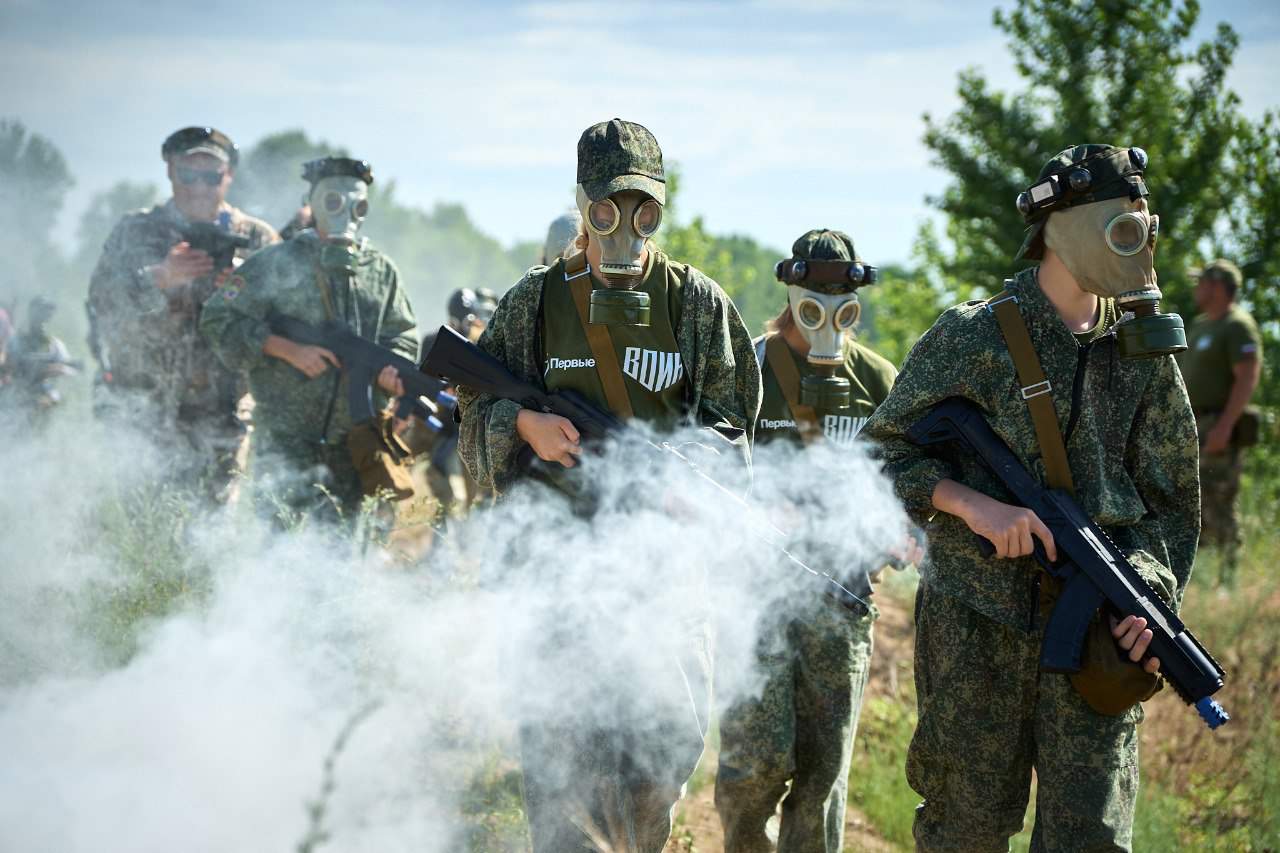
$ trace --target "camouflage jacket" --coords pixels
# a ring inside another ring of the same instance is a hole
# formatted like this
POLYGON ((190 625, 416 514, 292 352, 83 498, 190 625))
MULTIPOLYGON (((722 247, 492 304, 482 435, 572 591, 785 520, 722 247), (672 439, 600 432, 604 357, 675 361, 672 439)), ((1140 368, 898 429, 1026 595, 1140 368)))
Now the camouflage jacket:
POLYGON ((271 443, 316 442, 341 443, 352 424, 346 401, 346 376, 331 369, 312 380, 284 361, 264 355, 262 348, 271 332, 266 318, 274 311, 317 326, 328 318, 321 282, 325 282, 334 314, 361 336, 416 362, 418 347, 415 319, 395 264, 379 251, 366 245, 359 253, 356 274, 349 283, 336 276, 322 277, 318 266, 320 243, 314 230, 306 230, 287 242, 272 246, 250 258, 205 305, 200 327, 215 352, 230 369, 246 370, 256 405, 254 416, 256 426, 271 443))
MULTIPOLYGON (((687 409, 691 422, 705 425, 722 421, 745 431, 750 440, 761 401, 761 376, 749 335, 735 307, 717 283, 693 267, 688 267, 680 323, 675 335, 688 376, 687 409)), ((483 487, 504 491, 517 479, 516 454, 523 445, 514 425, 520 404, 459 388, 458 410, 461 415, 459 452, 474 479, 483 487)), ((504 295, 478 346, 498 358, 517 376, 543 388, 544 362, 540 317, 545 267, 534 267, 504 295)))
MULTIPOLYGON (((110 234, 90 280, 88 306, 91 319, 90 346, 117 388, 149 391, 164 406, 192 405, 204 411, 235 411, 235 387, 240 383, 219 364, 198 332, 200 306, 215 289, 214 275, 181 286, 161 291, 141 268, 162 262, 171 248, 182 240, 182 233, 188 222, 171 201, 125 216, 110 234)), ((259 248, 279 241, 275 230, 266 223, 224 203, 223 210, 230 231, 250 237, 250 247, 236 252, 242 261, 259 248)))
MULTIPOLYGON (((1131 556, 1142 575, 1176 607, 1190 575, 1199 533, 1198 446, 1187 392, 1172 357, 1144 360, 1120 360, 1110 331, 1083 346, 1060 319, 1038 284, 1035 267, 1018 274, 1010 283, 1047 376, 1081 507, 1131 556)), ((1037 567, 1032 559, 1002 560, 981 558, 974 536, 960 519, 932 508, 932 492, 939 481, 948 477, 998 499, 1009 500, 999 483, 972 458, 946 452, 931 454, 909 442, 903 434, 921 415, 943 399, 959 395, 980 405, 993 428, 1041 483, 1047 479, 1032 421, 1000 329, 982 301, 970 301, 947 310, 909 353, 890 395, 865 426, 863 434, 878 445, 885 468, 909 514, 929 532, 929 547, 922 573, 925 582, 995 620, 1010 625, 1031 625, 1037 567)))

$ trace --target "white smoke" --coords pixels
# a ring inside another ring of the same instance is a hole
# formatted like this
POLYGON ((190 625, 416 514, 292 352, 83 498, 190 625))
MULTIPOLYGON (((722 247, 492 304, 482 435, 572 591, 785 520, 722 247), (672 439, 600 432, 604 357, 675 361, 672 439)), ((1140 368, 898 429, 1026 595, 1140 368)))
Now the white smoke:
MULTIPOLYGON (((762 617, 820 607, 813 579, 775 557, 759 536, 769 514, 802 533, 796 550, 820 552, 830 570, 873 565, 901 538, 906 524, 888 487, 862 451, 757 449, 752 501, 769 512, 750 513, 669 458, 656 457, 637 441, 588 467, 600 500, 593 516, 575 515, 562 497, 533 484, 451 529, 420 564, 406 567, 324 531, 271 532, 244 510, 205 512, 178 538, 206 574, 209 594, 175 598, 182 606, 143 627, 135 652, 121 664, 102 652, 94 609, 143 549, 123 550, 103 514, 126 494, 164 488, 161 464, 133 441, 65 421, 50 434, 20 436, 0 449, 0 652, 0 850, 292 850, 314 825, 306 806, 321 796, 326 755, 335 757, 319 823, 328 836, 315 850, 444 851, 462 848, 458 804, 472 772, 499 751, 513 761, 515 724, 569 718, 587 726, 625 719, 640 729, 676 694, 697 695, 696 665, 673 667, 710 647, 713 626, 723 661, 748 661, 762 617), (340 752, 334 738, 364 710, 340 752)), ((716 669, 717 705, 757 691, 760 676, 746 666, 716 669)))

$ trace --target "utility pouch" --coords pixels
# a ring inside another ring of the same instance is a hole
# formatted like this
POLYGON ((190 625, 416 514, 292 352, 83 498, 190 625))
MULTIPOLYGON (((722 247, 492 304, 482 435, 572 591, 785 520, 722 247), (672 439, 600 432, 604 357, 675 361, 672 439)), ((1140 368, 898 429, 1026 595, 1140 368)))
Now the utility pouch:
POLYGON ((1073 687, 1096 712, 1109 716, 1119 716, 1137 704, 1151 698, 1163 686, 1159 675, 1147 673, 1140 665, 1129 660, 1118 646, 1110 631, 1109 620, 1100 611, 1090 624, 1084 642, 1081 670, 1069 676, 1073 687))
POLYGON ((363 494, 371 497, 390 492, 393 500, 400 501, 413 497, 415 489, 407 462, 412 458, 412 451, 393 430, 393 421, 390 413, 382 412, 374 419, 353 426, 347 435, 347 445, 353 466, 358 474, 363 494))
POLYGON ((1261 410, 1256 406, 1245 406, 1233 429, 1231 444, 1237 448, 1245 448, 1253 446, 1259 442, 1261 427, 1261 410))

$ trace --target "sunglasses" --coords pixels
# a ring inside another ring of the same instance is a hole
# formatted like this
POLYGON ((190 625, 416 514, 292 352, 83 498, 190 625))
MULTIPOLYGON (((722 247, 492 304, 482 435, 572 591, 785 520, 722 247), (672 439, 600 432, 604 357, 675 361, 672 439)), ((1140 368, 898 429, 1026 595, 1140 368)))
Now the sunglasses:
POLYGON ((221 183, 225 174, 224 170, 201 170, 188 167, 178 166, 175 170, 176 177, 181 184, 189 186, 201 181, 211 187, 216 187, 221 183))

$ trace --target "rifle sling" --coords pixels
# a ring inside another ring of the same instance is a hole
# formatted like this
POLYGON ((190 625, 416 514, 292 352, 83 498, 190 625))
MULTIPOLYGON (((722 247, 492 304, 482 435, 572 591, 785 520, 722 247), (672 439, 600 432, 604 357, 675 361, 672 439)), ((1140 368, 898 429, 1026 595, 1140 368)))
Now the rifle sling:
POLYGON ((801 378, 790 352, 790 348, 779 332, 766 337, 766 361, 773 373, 796 422, 797 428, 804 443, 809 444, 817 440, 820 436, 817 413, 814 407, 801 404, 799 398, 801 378))
POLYGON ((570 288, 583 330, 596 363, 596 370, 609 406, 613 413, 624 420, 633 419, 634 411, 623 378, 612 337, 607 326, 602 324, 591 324, 589 318, 590 272, 585 253, 579 253, 563 262, 564 278, 570 288))
POLYGON ((1049 486, 1074 494, 1074 486, 1065 446, 1052 399, 1052 387, 1044 372, 1014 294, 1006 289, 988 300, 986 306, 995 316, 1014 364, 1021 387, 1021 394, 1028 406, 1043 460, 1049 486))

